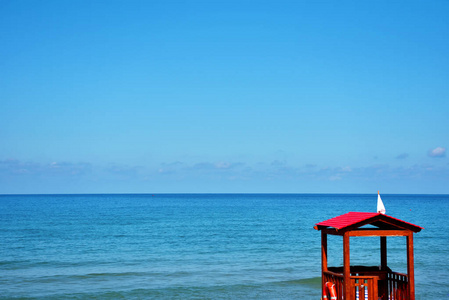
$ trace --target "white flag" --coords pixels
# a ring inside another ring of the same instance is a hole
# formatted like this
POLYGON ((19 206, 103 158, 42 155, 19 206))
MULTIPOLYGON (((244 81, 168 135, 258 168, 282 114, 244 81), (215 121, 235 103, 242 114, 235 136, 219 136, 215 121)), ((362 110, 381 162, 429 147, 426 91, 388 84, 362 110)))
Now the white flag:
POLYGON ((386 210, 381 198, 380 195, 379 191, 378 190, 377 206, 377 212, 383 214, 387 213, 386 212, 386 210))

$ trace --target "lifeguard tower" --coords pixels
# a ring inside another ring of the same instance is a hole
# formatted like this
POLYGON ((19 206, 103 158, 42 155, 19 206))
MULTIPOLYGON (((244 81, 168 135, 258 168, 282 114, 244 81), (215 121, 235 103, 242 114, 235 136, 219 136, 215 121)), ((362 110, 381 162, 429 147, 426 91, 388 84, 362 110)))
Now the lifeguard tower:
POLYGON ((321 231, 322 282, 322 297, 327 296, 326 286, 331 286, 336 295, 336 300, 348 299, 373 300, 415 300, 414 275, 413 234, 420 231, 422 227, 392 217, 381 213, 357 212, 351 212, 317 223, 314 228, 321 231), (375 236, 380 237, 380 266, 350 266, 350 237, 369 237, 375 236), (387 264, 387 237, 400 236, 406 237, 407 274, 398 273, 391 270, 387 264), (328 267, 328 246, 327 235, 335 235, 343 237, 343 267, 328 267))

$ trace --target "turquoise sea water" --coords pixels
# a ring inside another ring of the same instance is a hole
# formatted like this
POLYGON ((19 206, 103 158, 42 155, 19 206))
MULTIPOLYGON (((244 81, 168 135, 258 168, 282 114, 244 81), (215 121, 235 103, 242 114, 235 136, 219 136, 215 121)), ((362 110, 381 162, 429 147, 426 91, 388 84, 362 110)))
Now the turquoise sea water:
MULTIPOLYGON (((151 195, 0 195, 0 298, 45 299, 312 299, 320 299, 320 233, 313 229, 314 223, 351 211, 376 211, 377 195, 261 194, 173 194, 151 195)), ((417 299, 437 299, 449 296, 449 249, 449 195, 381 195, 389 215, 422 226, 424 230, 415 235, 415 275, 417 299)), ((379 239, 354 237, 351 241, 351 263, 379 265, 379 239)), ((405 237, 388 238, 389 266, 394 270, 406 272, 405 237)), ((329 264, 335 266, 342 264, 341 238, 329 237, 329 264)))

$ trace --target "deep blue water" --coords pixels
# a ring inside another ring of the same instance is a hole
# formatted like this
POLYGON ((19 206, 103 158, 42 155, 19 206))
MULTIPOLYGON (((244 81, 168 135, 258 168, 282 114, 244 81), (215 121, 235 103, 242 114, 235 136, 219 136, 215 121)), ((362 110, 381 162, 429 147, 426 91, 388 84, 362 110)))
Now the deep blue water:
MULTIPOLYGON (((351 211, 375 211, 377 195, 261 194, 188 194, 152 195, 0 195, 0 298, 67 299, 320 299, 320 233, 312 228, 315 223, 351 211)), ((416 299, 436 299, 448 296, 449 254, 449 195, 381 195, 389 215, 422 226, 424 230, 414 235, 416 299)), ((379 239, 354 237, 351 241, 351 264, 379 265, 379 239)), ((394 270, 406 272, 405 237, 388 238, 389 266, 394 270)), ((340 237, 329 237, 329 264, 335 266, 342 264, 341 241, 340 237)))

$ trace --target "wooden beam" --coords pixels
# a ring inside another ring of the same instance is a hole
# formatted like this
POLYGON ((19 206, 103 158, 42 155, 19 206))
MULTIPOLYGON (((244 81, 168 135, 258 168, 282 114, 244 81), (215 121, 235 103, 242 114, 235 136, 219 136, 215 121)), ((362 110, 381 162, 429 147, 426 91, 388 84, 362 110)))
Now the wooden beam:
POLYGON ((414 268, 414 261, 413 240, 413 232, 409 232, 411 233, 407 236, 407 263, 408 283, 408 287, 409 299, 411 300, 415 300, 415 295, 414 268))
POLYGON ((381 236, 380 239, 381 260, 381 268, 382 270, 386 270, 387 266, 387 239, 385 236, 381 236))
MULTIPOLYGON (((380 240, 380 252, 381 270, 385 272, 386 272, 388 267, 387 260, 387 237, 381 235, 380 240)), ((382 280, 379 280, 378 285, 378 293, 375 297, 381 296, 383 300, 388 300, 388 281, 386 278, 382 278, 382 280)))
POLYGON ((363 230, 358 230, 350 231, 349 234, 351 236, 408 236, 411 231, 405 230, 390 230, 370 229, 361 229, 363 230))
POLYGON ((322 282, 322 289, 321 287, 322 293, 322 298, 323 300, 326 295, 324 295, 325 279, 324 273, 328 271, 327 252, 327 235, 323 230, 321 233, 321 253, 322 273, 322 278, 321 276, 322 282))
POLYGON ((333 228, 325 228, 327 229, 322 229, 321 232, 324 232, 329 235, 335 235, 344 236, 345 232, 349 232, 351 236, 407 236, 410 231, 408 230, 401 230, 403 229, 398 230, 394 229, 390 230, 386 229, 366 228, 362 228, 351 230, 347 230, 345 229, 341 230, 337 230, 333 228))
POLYGON ((328 271, 327 252, 328 252, 327 247, 327 235, 325 232, 321 232, 321 245, 322 263, 322 270, 323 272, 328 271))
POLYGON ((343 287, 344 299, 352 299, 351 294, 351 290, 350 269, 350 237, 349 232, 346 232, 343 237, 343 274, 344 278, 343 287))
POLYGON ((326 229, 322 229, 321 232, 324 232, 329 235, 329 234, 332 235, 338 235, 343 236, 344 232, 345 231, 339 231, 334 228, 324 228, 326 229))

